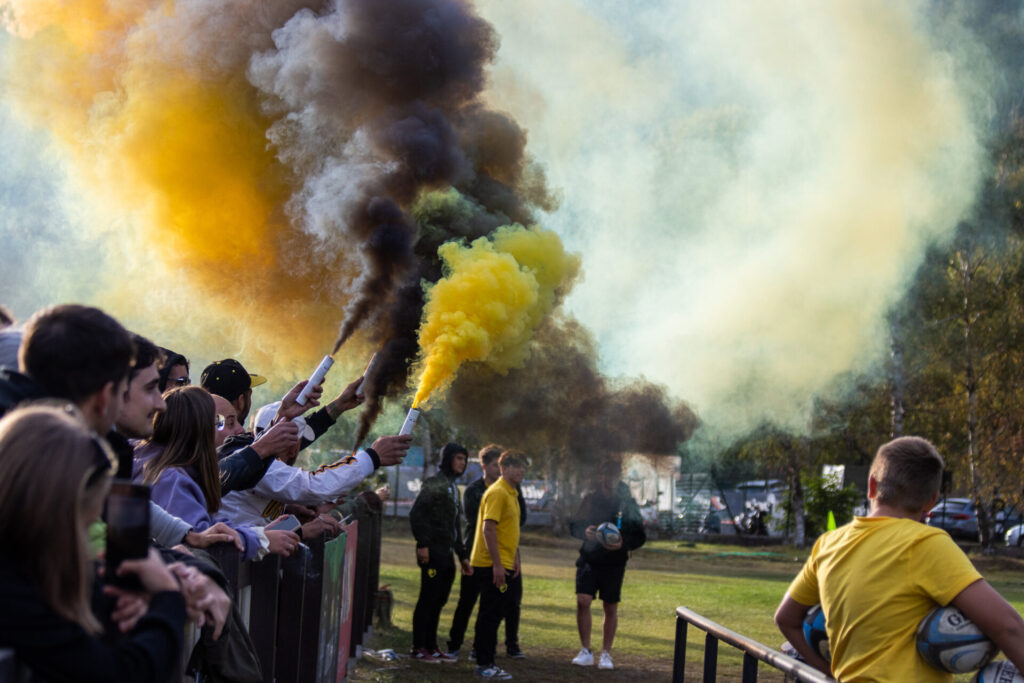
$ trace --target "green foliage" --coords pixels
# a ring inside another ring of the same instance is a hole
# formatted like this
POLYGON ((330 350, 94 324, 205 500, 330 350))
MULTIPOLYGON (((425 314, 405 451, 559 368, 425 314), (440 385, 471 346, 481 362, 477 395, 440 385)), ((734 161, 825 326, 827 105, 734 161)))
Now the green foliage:
POLYGON ((825 531, 829 510, 833 513, 837 526, 845 524, 853 519, 853 510, 862 501, 863 495, 854 485, 840 487, 837 479, 829 476, 803 476, 801 479, 805 495, 806 535, 808 539, 813 539, 825 531))

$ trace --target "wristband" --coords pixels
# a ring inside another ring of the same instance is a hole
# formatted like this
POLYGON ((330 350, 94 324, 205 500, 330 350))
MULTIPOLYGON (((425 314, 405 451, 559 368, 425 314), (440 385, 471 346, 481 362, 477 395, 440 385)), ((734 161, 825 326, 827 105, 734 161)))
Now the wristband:
POLYGON ((373 464, 374 470, 378 469, 381 465, 380 458, 377 452, 371 447, 366 447, 365 451, 371 458, 373 464))

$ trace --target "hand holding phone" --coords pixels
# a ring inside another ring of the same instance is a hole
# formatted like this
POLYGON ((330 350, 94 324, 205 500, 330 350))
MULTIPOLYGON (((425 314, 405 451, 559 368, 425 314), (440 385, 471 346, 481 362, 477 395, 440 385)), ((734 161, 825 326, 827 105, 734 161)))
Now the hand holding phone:
POLYGON ((105 576, 107 583, 128 590, 143 590, 143 584, 135 574, 118 575, 117 571, 123 561, 146 558, 150 545, 150 487, 132 483, 126 480, 114 479, 107 499, 104 518, 107 525, 107 535, 105 565, 105 576))
POLYGON ((267 524, 265 528, 268 530, 281 531, 290 531, 295 532, 301 525, 300 520, 294 515, 288 514, 290 515, 284 515, 267 524))

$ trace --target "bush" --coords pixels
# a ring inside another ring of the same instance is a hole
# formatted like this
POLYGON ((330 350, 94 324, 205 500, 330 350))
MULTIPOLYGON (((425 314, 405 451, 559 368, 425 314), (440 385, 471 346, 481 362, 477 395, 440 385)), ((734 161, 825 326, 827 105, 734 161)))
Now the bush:
POLYGON ((802 476, 801 480, 805 497, 805 511, 806 539, 814 539, 826 530, 829 510, 833 512, 837 526, 847 523, 853 519, 853 511, 861 500, 862 494, 852 483, 841 489, 835 477, 825 476, 802 476))

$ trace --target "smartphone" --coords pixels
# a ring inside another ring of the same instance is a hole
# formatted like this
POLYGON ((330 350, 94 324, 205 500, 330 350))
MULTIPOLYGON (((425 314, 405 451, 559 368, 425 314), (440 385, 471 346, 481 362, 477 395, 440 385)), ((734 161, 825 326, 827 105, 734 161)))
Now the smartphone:
POLYGON ((300 520, 294 515, 289 515, 279 521, 273 521, 265 527, 267 530, 290 531, 295 532, 301 525, 300 520))
POLYGON ((117 576, 116 572, 122 561, 129 559, 139 559, 147 556, 151 538, 150 529, 150 486, 135 484, 123 479, 114 479, 106 503, 104 519, 107 526, 107 533, 105 567, 105 579, 107 583, 130 590, 143 590, 142 585, 136 575, 117 576))

